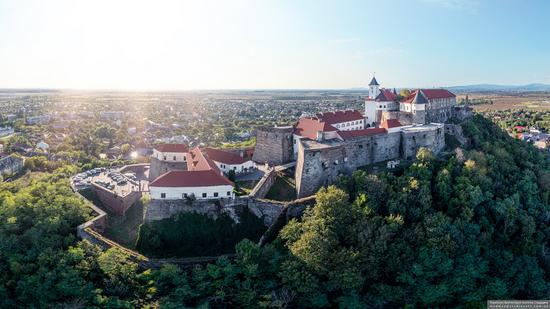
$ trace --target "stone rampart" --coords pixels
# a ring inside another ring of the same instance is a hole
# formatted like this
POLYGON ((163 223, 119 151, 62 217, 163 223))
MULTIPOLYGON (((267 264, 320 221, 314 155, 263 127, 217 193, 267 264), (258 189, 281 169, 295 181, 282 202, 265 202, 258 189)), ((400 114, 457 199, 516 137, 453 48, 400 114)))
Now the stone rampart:
POLYGON ((350 174, 360 167, 389 160, 402 158, 407 159, 413 158, 417 151, 423 146, 438 154, 445 146, 443 124, 430 124, 407 127, 395 132, 366 136, 344 141, 334 139, 320 142, 303 139, 299 141, 295 175, 297 194, 298 198, 312 195, 321 187, 335 183, 342 174, 350 174))
POLYGON ((284 202, 246 197, 239 197, 234 199, 208 200, 196 200, 192 201, 180 200, 153 200, 145 206, 144 222, 150 222, 169 218, 180 213, 191 212, 207 215, 215 219, 224 212, 229 212, 230 214, 235 210, 239 210, 245 207, 251 212, 259 218, 263 220, 264 224, 269 227, 282 210, 285 204, 284 202))
POLYGON ((274 183, 277 177, 277 174, 274 168, 269 168, 269 170, 265 173, 252 190, 249 195, 250 197, 257 198, 264 198, 267 194, 274 183))

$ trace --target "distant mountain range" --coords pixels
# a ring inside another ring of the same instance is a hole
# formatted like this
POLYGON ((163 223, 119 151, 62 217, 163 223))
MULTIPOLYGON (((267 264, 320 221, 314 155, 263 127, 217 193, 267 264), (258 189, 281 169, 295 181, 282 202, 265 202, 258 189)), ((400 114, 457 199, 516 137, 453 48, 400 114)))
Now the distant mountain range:
POLYGON ((550 85, 546 84, 538 83, 531 83, 533 84, 521 85, 507 85, 485 84, 467 85, 459 86, 443 87, 451 91, 460 93, 483 92, 539 92, 550 91, 550 85))

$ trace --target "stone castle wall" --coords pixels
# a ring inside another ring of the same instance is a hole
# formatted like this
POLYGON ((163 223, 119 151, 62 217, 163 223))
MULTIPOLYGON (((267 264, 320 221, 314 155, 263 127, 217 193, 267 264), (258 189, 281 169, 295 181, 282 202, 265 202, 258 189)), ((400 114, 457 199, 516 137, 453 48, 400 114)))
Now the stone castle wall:
POLYGON ((93 189, 101 203, 110 210, 115 213, 120 215, 124 215, 127 210, 135 203, 140 199, 142 195, 142 191, 130 191, 126 196, 121 196, 105 188, 94 183, 92 185, 93 189))
POLYGON ((293 152, 293 142, 292 135, 295 128, 291 126, 286 127, 264 127, 256 129, 255 133, 256 137, 256 147, 253 156, 253 161, 262 164, 267 163, 270 165, 280 165, 288 162, 292 160, 293 152))
POLYGON ((275 182, 277 178, 277 172, 272 168, 270 168, 262 177, 249 194, 250 197, 257 198, 264 198, 267 194, 272 186, 275 182))
POLYGON ((446 107, 429 109, 426 112, 426 118, 424 123, 444 123, 448 121, 452 116, 452 112, 453 110, 452 106, 448 106, 450 107, 446 107))
POLYGON ((410 130, 406 129, 402 131, 401 142, 401 157, 405 159, 413 159, 420 148, 424 147, 430 149, 434 153, 438 153, 444 148, 445 144, 444 132, 443 125, 440 125, 440 127, 435 128, 432 130, 414 130, 414 128, 410 130))
POLYGON ((326 142, 323 147, 306 147, 300 141, 295 175, 297 196, 299 198, 314 194, 319 188, 336 182, 341 174, 350 174, 362 166, 400 158, 411 159, 421 147, 426 147, 438 154, 444 147, 445 143, 443 125, 433 124, 426 127, 413 127, 399 132, 363 137, 348 141, 337 142, 337 141, 326 142))
POLYGON ((234 212, 246 207, 251 212, 263 221, 266 226, 271 225, 284 207, 285 202, 245 197, 239 197, 234 199, 206 200, 196 200, 191 202, 184 200, 152 200, 145 208, 144 222, 150 222, 169 218, 180 213, 191 212, 208 215, 213 218, 216 218, 223 213, 228 212, 231 216, 234 212))

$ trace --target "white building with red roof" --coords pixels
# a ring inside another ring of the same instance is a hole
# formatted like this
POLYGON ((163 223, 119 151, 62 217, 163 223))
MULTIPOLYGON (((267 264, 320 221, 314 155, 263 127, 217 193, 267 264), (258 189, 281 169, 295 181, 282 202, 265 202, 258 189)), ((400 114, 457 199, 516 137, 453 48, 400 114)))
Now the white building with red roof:
POLYGON ((397 99, 397 94, 395 89, 391 90, 382 88, 382 89, 379 88, 380 86, 374 76, 369 85, 369 94, 365 102, 365 117, 366 125, 371 126, 376 126, 376 124, 381 122, 382 118, 382 113, 388 111, 393 111, 398 110, 399 106, 397 99))
POLYGON ((255 163, 249 158, 251 157, 246 157, 244 151, 239 151, 238 153, 230 151, 211 148, 205 148, 203 151, 207 158, 211 160, 215 163, 217 167, 225 173, 229 173, 229 171, 233 171, 237 174, 245 173, 251 171, 256 168, 255 163))
POLYGON ((399 110, 405 117, 410 114, 408 118, 412 119, 412 123, 422 122, 420 123, 445 122, 452 117, 453 109, 456 105, 456 96, 451 92, 445 89, 418 89, 411 92, 407 97, 400 101, 399 106, 399 110))
MULTIPOLYGON (((213 160, 203 154, 200 148, 196 147, 184 153, 184 162, 186 162, 187 170, 171 170, 159 176, 149 184, 149 190, 152 199, 185 199, 189 198, 198 199, 234 198, 234 184, 224 176, 223 172, 218 167, 213 160)), ((160 154, 169 153, 175 153, 180 154, 185 149, 181 147, 171 146, 164 146, 156 149, 160 154)))
POLYGON ((379 89, 380 85, 373 76, 373 79, 369 85, 369 94, 365 101, 365 114, 366 124, 370 126, 378 126, 386 119, 399 118, 402 123, 410 124, 417 123, 428 123, 437 122, 441 123, 445 122, 452 116, 456 103, 456 96, 451 92, 445 89, 417 89, 413 91, 405 98, 399 101, 399 98, 395 90, 383 89, 379 89))
POLYGON ((158 144, 154 146, 153 153, 153 157, 161 161, 176 162, 186 162, 186 155, 189 151, 188 145, 183 144, 158 144))

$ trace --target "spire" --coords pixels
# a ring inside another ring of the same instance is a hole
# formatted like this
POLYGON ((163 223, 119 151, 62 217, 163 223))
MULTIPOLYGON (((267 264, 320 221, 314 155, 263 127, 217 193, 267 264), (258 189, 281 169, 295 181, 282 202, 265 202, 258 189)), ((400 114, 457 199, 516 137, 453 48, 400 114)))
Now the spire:
POLYGON ((424 95, 421 90, 417 90, 416 94, 412 102, 412 103, 419 104, 424 104, 428 103, 428 101, 424 95))
POLYGON ((379 86, 379 85, 374 75, 373 76, 373 77, 370 83, 369 82, 369 86, 374 86, 372 85, 378 86, 379 86))

